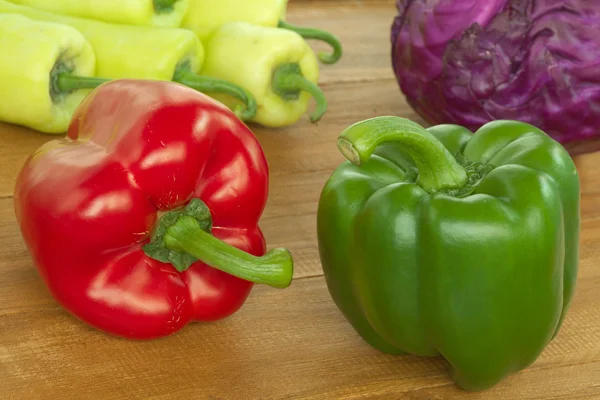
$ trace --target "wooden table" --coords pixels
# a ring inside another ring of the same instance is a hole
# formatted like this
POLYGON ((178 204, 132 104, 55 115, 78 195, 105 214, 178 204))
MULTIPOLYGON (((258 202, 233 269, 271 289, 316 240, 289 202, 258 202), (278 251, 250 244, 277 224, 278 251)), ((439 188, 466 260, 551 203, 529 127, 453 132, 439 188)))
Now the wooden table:
POLYGON ((13 126, 0 126, 0 399, 233 399, 351 399, 358 398, 407 399, 475 398, 492 399, 600 398, 600 152, 576 157, 582 184, 582 224, 580 272, 576 295, 562 331, 533 366, 485 392, 470 394, 458 390, 447 375, 444 361, 438 358, 396 357, 382 354, 367 346, 354 332, 331 301, 321 271, 315 234, 316 206, 323 183, 342 159, 335 146, 336 135, 352 122, 380 115, 401 115, 419 120, 403 99, 391 72, 389 50, 389 27, 395 12, 393 1, 330 1, 315 2, 298 0, 289 5, 290 22, 326 28, 341 37, 346 51, 340 64, 323 68, 321 83, 330 102, 329 112, 318 125, 311 125, 306 118, 290 128, 274 130, 255 128, 269 160, 272 178, 269 202, 261 222, 270 247, 286 246, 294 253, 296 266, 294 283, 285 290, 257 287, 242 310, 229 319, 209 324, 192 324, 174 336, 149 342, 133 342, 109 336, 90 328, 70 316, 51 298, 38 276, 20 236, 12 210, 12 190, 17 173, 26 156, 51 137, 13 126))

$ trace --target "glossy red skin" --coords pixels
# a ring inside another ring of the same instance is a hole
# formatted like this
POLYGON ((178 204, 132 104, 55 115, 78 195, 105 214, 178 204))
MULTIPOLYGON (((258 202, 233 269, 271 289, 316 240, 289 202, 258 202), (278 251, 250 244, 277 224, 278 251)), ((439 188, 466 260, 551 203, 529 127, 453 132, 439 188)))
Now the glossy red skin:
POLYGON ((66 138, 49 141, 30 156, 19 174, 15 191, 15 210, 22 234, 37 268, 54 298, 74 316, 96 328, 111 334, 134 339, 151 339, 175 333, 191 321, 212 321, 230 316, 243 305, 254 284, 197 262, 181 274, 173 266, 148 258, 142 250, 157 219, 157 212, 183 206, 193 197, 200 197, 211 210, 215 236, 254 255, 265 254, 265 243, 258 221, 266 203, 268 191, 268 167, 260 145, 253 133, 225 106, 202 94, 177 83, 152 81, 120 80, 102 85, 89 95, 74 115, 66 138))

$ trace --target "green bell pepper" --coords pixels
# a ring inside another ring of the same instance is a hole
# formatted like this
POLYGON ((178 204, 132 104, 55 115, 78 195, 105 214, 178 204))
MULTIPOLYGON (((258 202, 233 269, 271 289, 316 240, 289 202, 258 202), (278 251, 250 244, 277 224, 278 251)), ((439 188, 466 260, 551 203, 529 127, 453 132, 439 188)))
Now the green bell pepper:
POLYGON ((338 147, 346 159, 334 172, 323 188, 318 206, 317 231, 320 256, 327 285, 332 299, 357 332, 367 343, 385 353, 443 357, 448 361, 452 378, 463 390, 474 391, 490 388, 509 375, 525 368, 533 363, 559 330, 572 298, 577 275, 580 220, 579 178, 573 161, 562 146, 534 126, 516 121, 494 121, 483 126, 475 134, 457 125, 440 125, 425 129, 413 122, 399 117, 379 117, 356 123, 342 132, 338 140, 338 147))

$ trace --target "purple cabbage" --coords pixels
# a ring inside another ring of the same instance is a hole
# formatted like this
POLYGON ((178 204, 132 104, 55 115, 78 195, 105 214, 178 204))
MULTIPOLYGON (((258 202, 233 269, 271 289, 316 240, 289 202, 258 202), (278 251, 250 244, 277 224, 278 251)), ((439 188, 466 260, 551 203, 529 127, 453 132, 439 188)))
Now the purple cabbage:
POLYGON ((525 121, 538 127, 563 144, 600 136, 600 0, 397 0, 398 13, 392 27, 392 63, 400 88, 415 111, 431 124, 452 123, 463 125, 473 131, 485 123, 495 119, 509 119, 525 121))

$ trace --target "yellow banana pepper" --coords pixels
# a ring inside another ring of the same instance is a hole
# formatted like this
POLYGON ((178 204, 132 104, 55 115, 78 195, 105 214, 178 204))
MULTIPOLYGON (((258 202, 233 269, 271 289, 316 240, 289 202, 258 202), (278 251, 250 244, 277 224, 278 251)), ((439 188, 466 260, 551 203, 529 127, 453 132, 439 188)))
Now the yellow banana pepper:
POLYGON ((294 31, 306 39, 317 39, 325 42, 332 46, 333 54, 319 53, 319 58, 323 63, 330 64, 337 62, 342 55, 342 47, 339 39, 330 33, 319 29, 298 27, 285 21, 288 0, 255 0, 251 1, 245 0, 188 0, 189 3, 180 27, 191 30, 199 37, 203 44, 207 43, 214 32, 222 25, 229 22, 245 22, 255 25, 270 27, 278 27, 294 31))
MULTIPOLYGON (((310 120, 317 122, 326 111, 327 103, 325 97, 317 84, 319 76, 318 62, 313 51, 300 35, 292 31, 271 27, 265 27, 243 22, 231 22, 223 25, 215 31, 205 48, 206 56, 202 74, 206 76, 227 80, 245 88, 254 96, 257 102, 257 113, 251 121, 270 127, 286 126, 295 123, 307 109, 311 95, 318 105, 310 120)), ((232 108, 237 104, 237 100, 227 95, 211 94, 218 100, 232 108)))
POLYGON ((99 21, 56 14, 25 6, 20 6, 4 0, 0 0, 0 13, 17 13, 36 20, 55 22, 75 28, 90 42, 96 57, 96 75, 105 78, 119 79, 123 78, 165 80, 171 80, 184 84, 202 92, 224 92, 241 100, 246 107, 238 107, 235 111, 241 119, 246 120, 255 115, 256 103, 251 94, 244 88, 223 80, 211 79, 197 75, 204 60, 204 48, 198 38, 189 30, 177 28, 160 28, 106 23, 99 21))
POLYGON ((61 0, 10 0, 11 2, 54 13, 86 18, 115 23, 161 27, 179 27, 187 10, 189 0, 61 0))
POLYGON ((35 21, 19 14, 0 14, 0 90, 0 120, 18 125, 25 126, 46 133, 58 134, 66 131, 76 108, 90 91, 78 87, 93 87, 103 81, 94 79, 95 57, 92 47, 80 32, 71 27, 54 23, 35 21), (81 75, 80 79, 72 74, 81 75))

